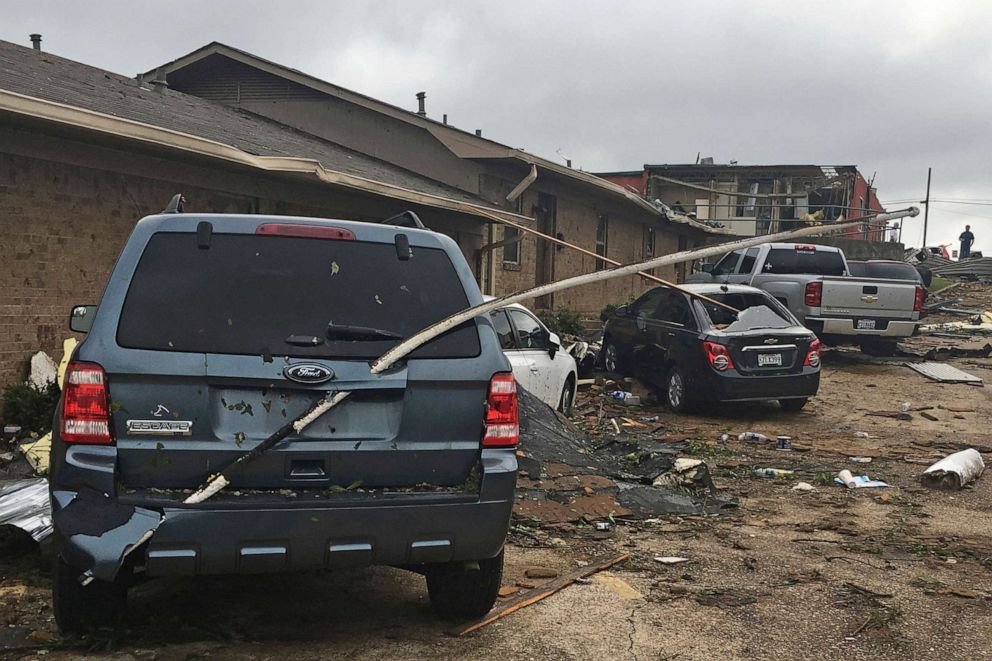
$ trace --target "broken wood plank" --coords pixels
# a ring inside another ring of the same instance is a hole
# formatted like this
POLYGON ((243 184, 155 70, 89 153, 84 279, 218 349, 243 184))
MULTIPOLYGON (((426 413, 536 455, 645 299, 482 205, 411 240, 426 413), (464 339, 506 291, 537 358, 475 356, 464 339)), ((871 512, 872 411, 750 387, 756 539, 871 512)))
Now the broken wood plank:
POLYGON ((626 560, 630 555, 625 553, 611 559, 581 568, 569 574, 541 585, 533 590, 521 594, 508 600, 479 619, 448 629, 445 633, 451 636, 460 637, 477 630, 520 609, 530 605, 556 593, 580 579, 586 578, 626 560))

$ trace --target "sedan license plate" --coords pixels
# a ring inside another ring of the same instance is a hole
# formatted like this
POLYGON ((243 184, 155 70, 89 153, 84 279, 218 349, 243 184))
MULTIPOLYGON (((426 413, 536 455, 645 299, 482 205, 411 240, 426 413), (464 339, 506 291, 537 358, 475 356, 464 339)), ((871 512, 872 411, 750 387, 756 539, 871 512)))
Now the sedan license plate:
POLYGON ((783 358, 781 353, 758 353, 758 366, 781 366, 782 364, 783 358))
POLYGON ((876 320, 872 319, 857 319, 857 328, 860 330, 875 330, 876 326, 876 320))

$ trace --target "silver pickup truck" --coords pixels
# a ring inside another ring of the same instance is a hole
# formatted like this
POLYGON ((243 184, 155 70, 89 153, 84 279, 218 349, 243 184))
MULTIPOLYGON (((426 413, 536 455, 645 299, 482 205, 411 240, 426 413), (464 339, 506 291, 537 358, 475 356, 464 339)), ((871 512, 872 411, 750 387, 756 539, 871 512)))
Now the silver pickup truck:
POLYGON ((717 263, 690 277, 688 282, 722 282, 755 286, 768 292, 789 308, 804 325, 829 344, 857 343, 867 353, 888 353, 898 339, 912 335, 917 327, 926 292, 914 282, 905 280, 851 277, 844 253, 836 247, 807 244, 773 243, 725 254, 717 263))

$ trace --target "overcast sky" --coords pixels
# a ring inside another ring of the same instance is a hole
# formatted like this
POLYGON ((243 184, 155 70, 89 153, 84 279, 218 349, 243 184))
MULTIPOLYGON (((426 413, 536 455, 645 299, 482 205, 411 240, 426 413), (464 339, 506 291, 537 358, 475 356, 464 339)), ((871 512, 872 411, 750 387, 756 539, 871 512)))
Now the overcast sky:
MULTIPOLYGON (((377 98, 415 110, 415 92, 427 90, 427 113, 508 144, 591 171, 639 169, 643 163, 692 163, 698 154, 743 164, 857 164, 868 179, 875 174, 880 197, 891 210, 924 198, 927 166, 934 168, 932 196, 935 200, 964 200, 983 204, 932 204, 928 244, 953 242, 968 222, 977 236, 976 248, 992 251, 992 2, 768 1, 727 2, 509 1, 269 1, 150 2, 145 0, 66 2, 0 0, 0 38, 28 45, 28 33, 42 32, 46 51, 131 76, 217 40, 377 98)), ((922 235, 922 218, 907 221, 904 240, 917 245, 922 235)))

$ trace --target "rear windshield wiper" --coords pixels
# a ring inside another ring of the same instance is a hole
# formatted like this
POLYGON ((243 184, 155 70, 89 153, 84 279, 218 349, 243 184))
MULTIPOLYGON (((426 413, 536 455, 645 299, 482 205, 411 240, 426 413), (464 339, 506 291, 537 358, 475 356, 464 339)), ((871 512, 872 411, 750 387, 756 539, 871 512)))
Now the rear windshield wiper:
POLYGON ((329 325, 325 333, 327 339, 332 340, 338 339, 374 341, 379 340, 404 339, 404 336, 391 331, 367 327, 352 325, 329 325))

